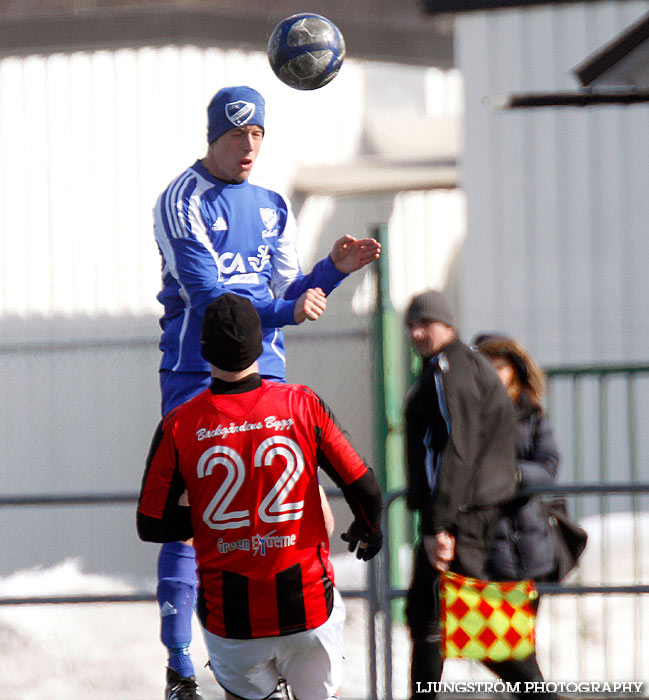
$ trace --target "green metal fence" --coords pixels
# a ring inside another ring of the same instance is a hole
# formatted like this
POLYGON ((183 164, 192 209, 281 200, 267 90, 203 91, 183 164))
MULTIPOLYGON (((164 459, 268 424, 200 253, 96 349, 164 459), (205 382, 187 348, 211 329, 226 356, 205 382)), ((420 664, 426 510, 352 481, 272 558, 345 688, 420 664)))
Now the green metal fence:
MULTIPOLYGON (((604 483, 614 481, 635 483, 649 478, 649 440, 645 431, 639 429, 649 421, 649 364, 630 364, 547 367, 546 374, 548 379, 547 408, 562 454, 561 480, 578 482, 593 481, 604 483)), ((576 514, 581 517, 594 513, 604 514, 612 510, 640 511, 649 509, 649 498, 631 492, 627 497, 612 499, 604 495, 587 507, 580 498, 575 501, 576 514)))
MULTIPOLYGON (((649 365, 641 364, 549 367, 546 371, 548 380, 547 409, 563 458, 557 486, 536 491, 570 497, 571 513, 589 529, 590 541, 584 562, 565 583, 538 586, 548 596, 549 618, 558 623, 547 625, 541 632, 549 637, 542 665, 549 679, 566 672, 566 655, 574 678, 592 680, 593 666, 600 670, 600 679, 617 678, 649 682, 646 660, 649 656, 649 635, 646 630, 649 613, 649 517, 649 441, 641 428, 649 418, 649 365), (574 635, 568 641, 561 624, 568 615, 575 621, 574 635), (618 642, 623 631, 624 645, 618 642)), ((385 639, 382 658, 376 667, 383 670, 371 697, 393 698, 393 688, 391 635, 395 624, 401 624, 400 604, 405 596, 407 583, 399 564, 412 540, 412 518, 403 511, 403 489, 388 487, 386 529, 390 536, 376 575, 380 600, 376 626, 385 639)), ((393 381, 378 395, 385 405, 385 417, 377 422, 386 443, 393 442, 386 455, 396 454, 394 443, 403 443, 403 426, 392 407, 404 399, 397 395, 393 381)), ((403 461, 386 459, 386 484, 397 484, 403 472, 403 461)))
MULTIPOLYGON (((649 566, 649 432, 640 429, 649 423, 649 363, 547 367, 547 411, 562 457, 558 484, 545 492, 569 496, 570 511, 589 531, 590 540, 583 562, 563 584, 539 586, 547 595, 548 619, 554 621, 539 631, 549 638, 541 665, 551 679, 557 673, 588 680, 594 669, 605 679, 625 675, 625 680, 644 681, 649 689, 649 670, 645 661, 649 658, 649 566), (574 630, 566 630, 564 623, 568 617, 574 621, 574 630)), ((390 304, 388 258, 384 255, 379 262, 374 350, 376 379, 375 443, 386 447, 378 464, 386 494, 386 547, 375 567, 374 581, 379 600, 373 626, 383 648, 373 642, 381 658, 371 663, 377 674, 370 697, 393 699, 393 630, 404 621, 401 608, 408 583, 403 561, 414 540, 413 518, 405 510, 403 494, 404 479, 403 408, 408 361, 401 321, 390 304)), ((373 233, 380 240, 387 241, 385 227, 378 227, 373 233)))

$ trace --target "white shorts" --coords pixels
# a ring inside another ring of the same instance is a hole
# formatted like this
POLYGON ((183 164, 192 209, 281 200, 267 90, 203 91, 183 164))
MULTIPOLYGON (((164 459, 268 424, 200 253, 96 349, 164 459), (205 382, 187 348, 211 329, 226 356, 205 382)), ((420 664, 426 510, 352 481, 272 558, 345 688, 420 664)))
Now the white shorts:
POLYGON ((334 694, 340 685, 342 674, 342 648, 345 614, 344 603, 338 591, 334 587, 334 606, 329 619, 318 628, 290 635, 240 640, 224 638, 203 630, 211 668, 218 683, 230 693, 246 700, 264 700, 275 690, 280 676, 286 679, 298 700, 326 700, 334 694))

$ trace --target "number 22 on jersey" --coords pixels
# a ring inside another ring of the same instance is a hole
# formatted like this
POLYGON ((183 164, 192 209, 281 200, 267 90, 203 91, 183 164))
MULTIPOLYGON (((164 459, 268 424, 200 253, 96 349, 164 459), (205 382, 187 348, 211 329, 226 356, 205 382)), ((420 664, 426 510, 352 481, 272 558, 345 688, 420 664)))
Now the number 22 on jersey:
MULTIPOLYGON (((280 436, 273 436, 263 441, 256 449, 253 461, 255 467, 269 467, 275 458, 281 459, 286 463, 282 473, 268 493, 264 496, 257 510, 260 519, 267 523, 275 523, 301 519, 303 514, 304 501, 288 502, 289 493, 303 475, 305 467, 303 454, 298 444, 289 438, 280 436)), ((212 476, 215 466, 225 467, 225 477, 203 514, 203 520, 211 529, 222 530, 250 526, 250 510, 228 510, 243 484, 246 474, 246 465, 238 452, 228 446, 218 445, 209 448, 201 456, 197 465, 197 475, 199 479, 212 476)))

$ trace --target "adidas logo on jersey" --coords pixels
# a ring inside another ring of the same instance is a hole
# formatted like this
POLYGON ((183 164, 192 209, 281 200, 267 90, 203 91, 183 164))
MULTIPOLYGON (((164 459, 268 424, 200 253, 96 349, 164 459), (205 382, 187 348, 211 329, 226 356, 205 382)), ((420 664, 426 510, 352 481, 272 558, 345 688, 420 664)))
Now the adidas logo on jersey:
POLYGON ((164 617, 178 614, 178 610, 168 601, 165 601, 160 609, 160 613, 161 617, 164 617))
POLYGON ((219 216, 216 220, 212 225, 211 230, 214 231, 224 231, 228 229, 228 226, 226 222, 223 217, 219 216))

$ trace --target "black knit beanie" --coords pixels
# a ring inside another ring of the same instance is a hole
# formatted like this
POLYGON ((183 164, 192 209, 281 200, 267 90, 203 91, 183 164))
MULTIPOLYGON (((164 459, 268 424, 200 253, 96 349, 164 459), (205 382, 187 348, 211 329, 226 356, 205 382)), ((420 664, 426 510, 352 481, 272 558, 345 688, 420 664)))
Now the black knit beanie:
POLYGON ((249 299, 229 293, 220 296, 208 305, 203 318, 200 342, 201 356, 212 365, 226 371, 240 371, 250 366, 262 354, 262 339, 261 322, 258 314, 249 299))
POLYGON ((430 321, 439 321, 453 328, 457 327, 454 313, 450 303, 446 297, 440 292, 436 290, 427 290, 412 297, 408 305, 406 312, 406 322, 422 319, 430 321))

